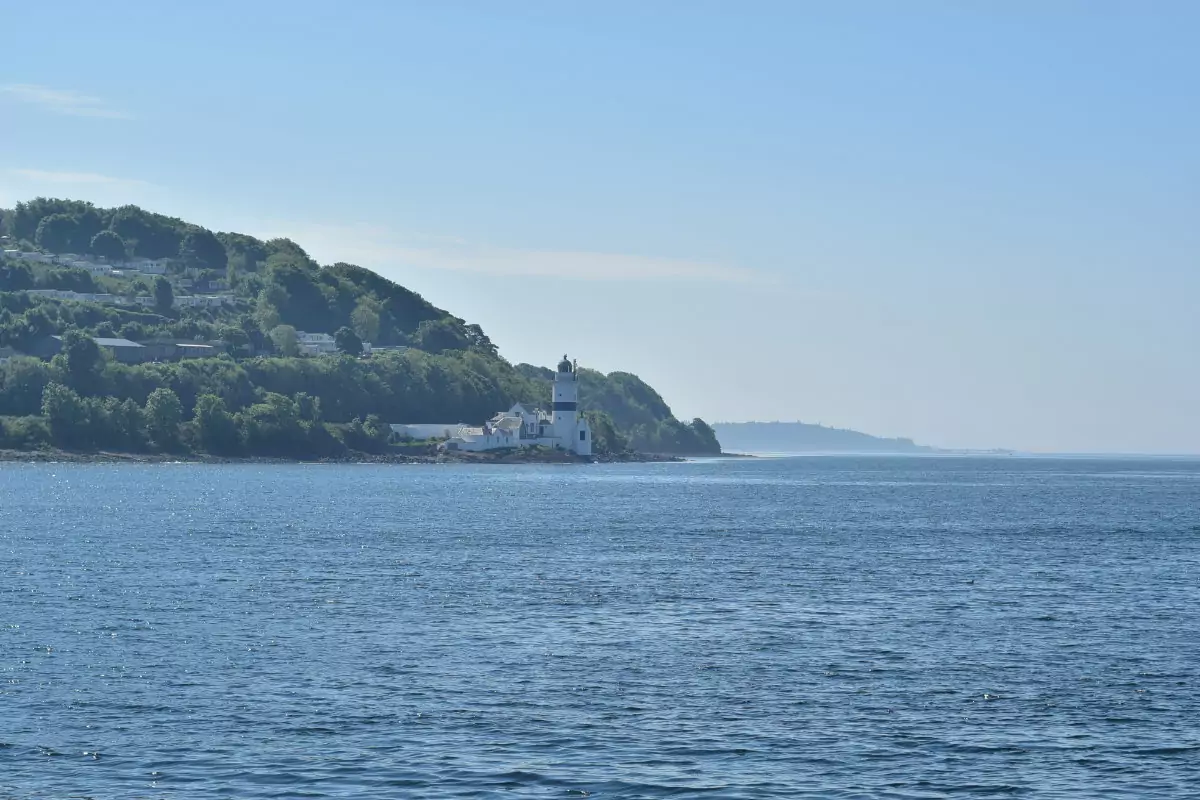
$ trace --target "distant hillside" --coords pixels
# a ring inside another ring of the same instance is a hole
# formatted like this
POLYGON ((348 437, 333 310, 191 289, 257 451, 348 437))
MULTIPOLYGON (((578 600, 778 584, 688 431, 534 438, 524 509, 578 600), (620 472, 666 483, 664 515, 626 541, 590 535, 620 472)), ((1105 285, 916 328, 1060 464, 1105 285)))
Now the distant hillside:
POLYGON ((746 423, 718 423, 712 426, 723 449, 730 452, 793 453, 825 452, 830 453, 910 453, 933 452, 933 448, 918 445, 908 438, 882 438, 855 431, 798 422, 750 422, 746 423))
MULTIPOLYGON (((484 331, 369 269, 346 263, 321 265, 296 242, 212 230, 136 207, 104 208, 79 200, 36 198, 0 213, 0 449, 105 449, 124 452, 192 451, 216 454, 307 458, 388 451, 389 422, 481 422, 517 402, 542 406, 550 397, 554 373, 543 367, 508 363, 484 331), (329 346, 312 350, 301 343, 321 334, 329 346)), ((636 451, 680 455, 718 454, 721 447, 703 420, 680 421, 656 390, 630 373, 583 370, 579 401, 592 426, 594 452, 606 456, 636 451)))

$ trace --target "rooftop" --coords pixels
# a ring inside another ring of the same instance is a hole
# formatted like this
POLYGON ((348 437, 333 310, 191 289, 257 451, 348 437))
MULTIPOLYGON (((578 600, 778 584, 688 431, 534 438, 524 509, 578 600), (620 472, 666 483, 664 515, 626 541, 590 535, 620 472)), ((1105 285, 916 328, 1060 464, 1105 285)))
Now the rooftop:
MULTIPOLYGON (((105 347, 116 347, 139 348, 143 347, 143 345, 127 339, 117 338, 93 337, 93 340, 97 345, 105 347)), ((62 336, 55 336, 51 338, 61 341, 62 336)))

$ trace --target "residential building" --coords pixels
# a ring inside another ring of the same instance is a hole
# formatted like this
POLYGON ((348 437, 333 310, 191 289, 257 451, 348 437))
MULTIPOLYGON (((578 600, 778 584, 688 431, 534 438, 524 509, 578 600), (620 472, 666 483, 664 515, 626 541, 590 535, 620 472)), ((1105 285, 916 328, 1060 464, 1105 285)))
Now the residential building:
POLYGON ((302 351, 311 355, 336 354, 338 350, 333 336, 326 333, 313 333, 297 331, 296 335, 302 351))
POLYGON ((133 269, 144 274, 155 275, 165 275, 172 260, 164 258, 160 259, 136 258, 127 263, 128 269, 133 269))
MULTIPOLYGON (((118 338, 92 337, 98 346, 112 355, 114 359, 123 363, 140 363, 150 360, 147 349, 142 345, 127 339, 118 338)), ((50 358, 62 351, 62 336, 48 336, 33 344, 28 350, 29 354, 45 359, 50 358)))

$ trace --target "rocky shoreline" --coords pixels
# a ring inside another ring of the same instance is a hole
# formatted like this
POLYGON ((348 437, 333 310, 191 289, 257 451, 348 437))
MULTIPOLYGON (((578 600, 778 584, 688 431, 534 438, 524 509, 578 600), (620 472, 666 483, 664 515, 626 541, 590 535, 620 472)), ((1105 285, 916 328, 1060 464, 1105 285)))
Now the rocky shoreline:
POLYGON ((246 456, 228 457, 194 453, 132 453, 103 451, 23 450, 0 449, 0 463, 143 464, 182 463, 215 464, 389 464, 402 465, 429 464, 575 464, 598 463, 666 463, 687 461, 685 457, 637 453, 614 456, 583 457, 564 452, 488 453, 448 452, 435 455, 373 454, 360 453, 342 457, 323 459, 295 459, 261 456, 246 456))

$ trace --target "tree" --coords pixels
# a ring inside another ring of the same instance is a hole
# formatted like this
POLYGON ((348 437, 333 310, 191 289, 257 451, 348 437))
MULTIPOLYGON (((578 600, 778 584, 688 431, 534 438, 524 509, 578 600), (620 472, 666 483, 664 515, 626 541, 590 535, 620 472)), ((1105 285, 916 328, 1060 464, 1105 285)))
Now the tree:
POLYGON ((465 350, 469 348, 471 343, 462 325, 452 318, 445 318, 438 320, 427 320, 420 323, 413 338, 414 344, 420 349, 430 353, 436 354, 451 350, 465 350))
POLYGON ((493 356, 498 355, 498 348, 483 331, 481 327, 477 323, 464 326, 463 330, 471 349, 481 353, 493 356))
POLYGON ((180 248, 182 221, 145 211, 139 207, 130 205, 113 210, 110 227, 128 244, 135 255, 151 258, 164 258, 176 256, 180 248))
POLYGON ((365 297, 359 300, 350 317, 351 325, 354 331, 363 342, 379 343, 380 321, 379 304, 371 298, 365 297))
POLYGON ((88 252, 92 240, 104 227, 104 222, 100 214, 90 203, 73 215, 76 224, 70 248, 72 252, 81 253, 88 252))
POLYGON ((320 422, 322 417, 320 398, 311 395, 306 392, 298 392, 294 398, 299 416, 304 421, 315 423, 320 422))
POLYGON ((105 362, 103 354, 93 338, 76 329, 71 329, 64 334, 62 340, 62 355, 64 360, 67 384, 70 388, 84 395, 98 394, 101 387, 101 376, 105 362))
POLYGON ((286 455, 296 454, 307 446, 308 436, 301 422, 296 403, 284 395, 268 391, 263 398, 263 402, 252 405, 239 415, 245 441, 252 452, 286 455))
POLYGON ((277 351, 282 355, 286 357, 294 357, 299 355, 300 351, 300 347, 299 342, 295 328, 289 325, 279 325, 271 330, 270 335, 271 339, 274 344, 277 351))
POLYGON ((271 284, 260 291, 256 303, 255 316, 261 329, 267 331, 273 330, 281 324, 281 318, 280 309, 286 306, 288 301, 287 291, 277 285, 271 284))
POLYGON ((153 443, 162 449, 168 450, 177 446, 179 439, 179 426, 183 416, 183 410, 178 396, 170 389, 160 387, 151 392, 146 403, 145 413, 147 430, 153 443))
POLYGON ((21 291, 34 288, 34 279, 32 271, 25 264, 0 262, 0 292, 21 291))
POLYGON ((364 349, 362 341, 351 328, 344 326, 337 330, 334 336, 335 343, 339 351, 348 355, 357 356, 362 354, 364 349))
POLYGON ((628 441, 615 426, 611 418, 607 413, 600 411, 587 411, 582 414, 587 420, 592 431, 593 452, 598 455, 616 455, 628 451, 628 441))
POLYGON ((50 383, 44 389, 42 403, 42 414, 47 420, 52 436, 57 443, 64 445, 76 445, 83 444, 89 422, 87 405, 77 393, 59 383, 50 383))
POLYGON ((49 364, 33 358, 17 358, 0 367, 0 415, 13 416, 27 416, 40 414, 43 407, 44 390, 52 381, 52 371, 49 364))
POLYGON ((718 440, 714 429, 701 418, 695 418, 690 426, 695 435, 697 443, 703 453, 719 455, 722 451, 721 446, 718 440))
POLYGON ((236 421, 227 411, 224 401, 218 396, 211 394, 203 394, 197 398, 194 416, 194 421, 199 439, 204 449, 212 453, 225 454, 235 452, 239 443, 239 436, 236 421))
POLYGON ((125 242, 118 234, 110 230, 102 230, 91 239, 90 246, 91 252, 110 261, 115 262, 124 260, 126 256, 125 242))
POLYGON ((170 312, 174 305, 174 298, 173 289, 170 282, 164 276, 159 276, 155 279, 154 288, 155 306, 159 313, 166 314, 170 312))
POLYGON ((106 398, 108 422, 112 436, 125 447, 132 450, 138 450, 143 448, 146 424, 146 418, 143 409, 131 399, 127 398, 121 401, 114 397, 106 398))
POLYGON ((40 247, 55 254, 69 252, 78 227, 76 219, 69 215, 60 213, 43 217, 37 228, 35 236, 35 243, 40 247))
POLYGON ((233 273, 253 273, 257 271, 259 262, 265 261, 268 256, 266 244, 253 237, 237 233, 219 233, 215 235, 223 245, 227 254, 227 267, 230 271, 230 279, 234 277, 233 273))
POLYGON ((182 239, 179 246, 179 257, 186 267, 201 268, 222 271, 226 269, 228 262, 228 257, 224 246, 213 232, 203 228, 193 227, 187 230, 182 239))
POLYGON ((57 323, 47 314, 44 306, 35 306, 13 321, 14 325, 10 335, 10 343, 19 350, 28 351, 31 346, 47 337, 55 334, 59 328, 57 323))

